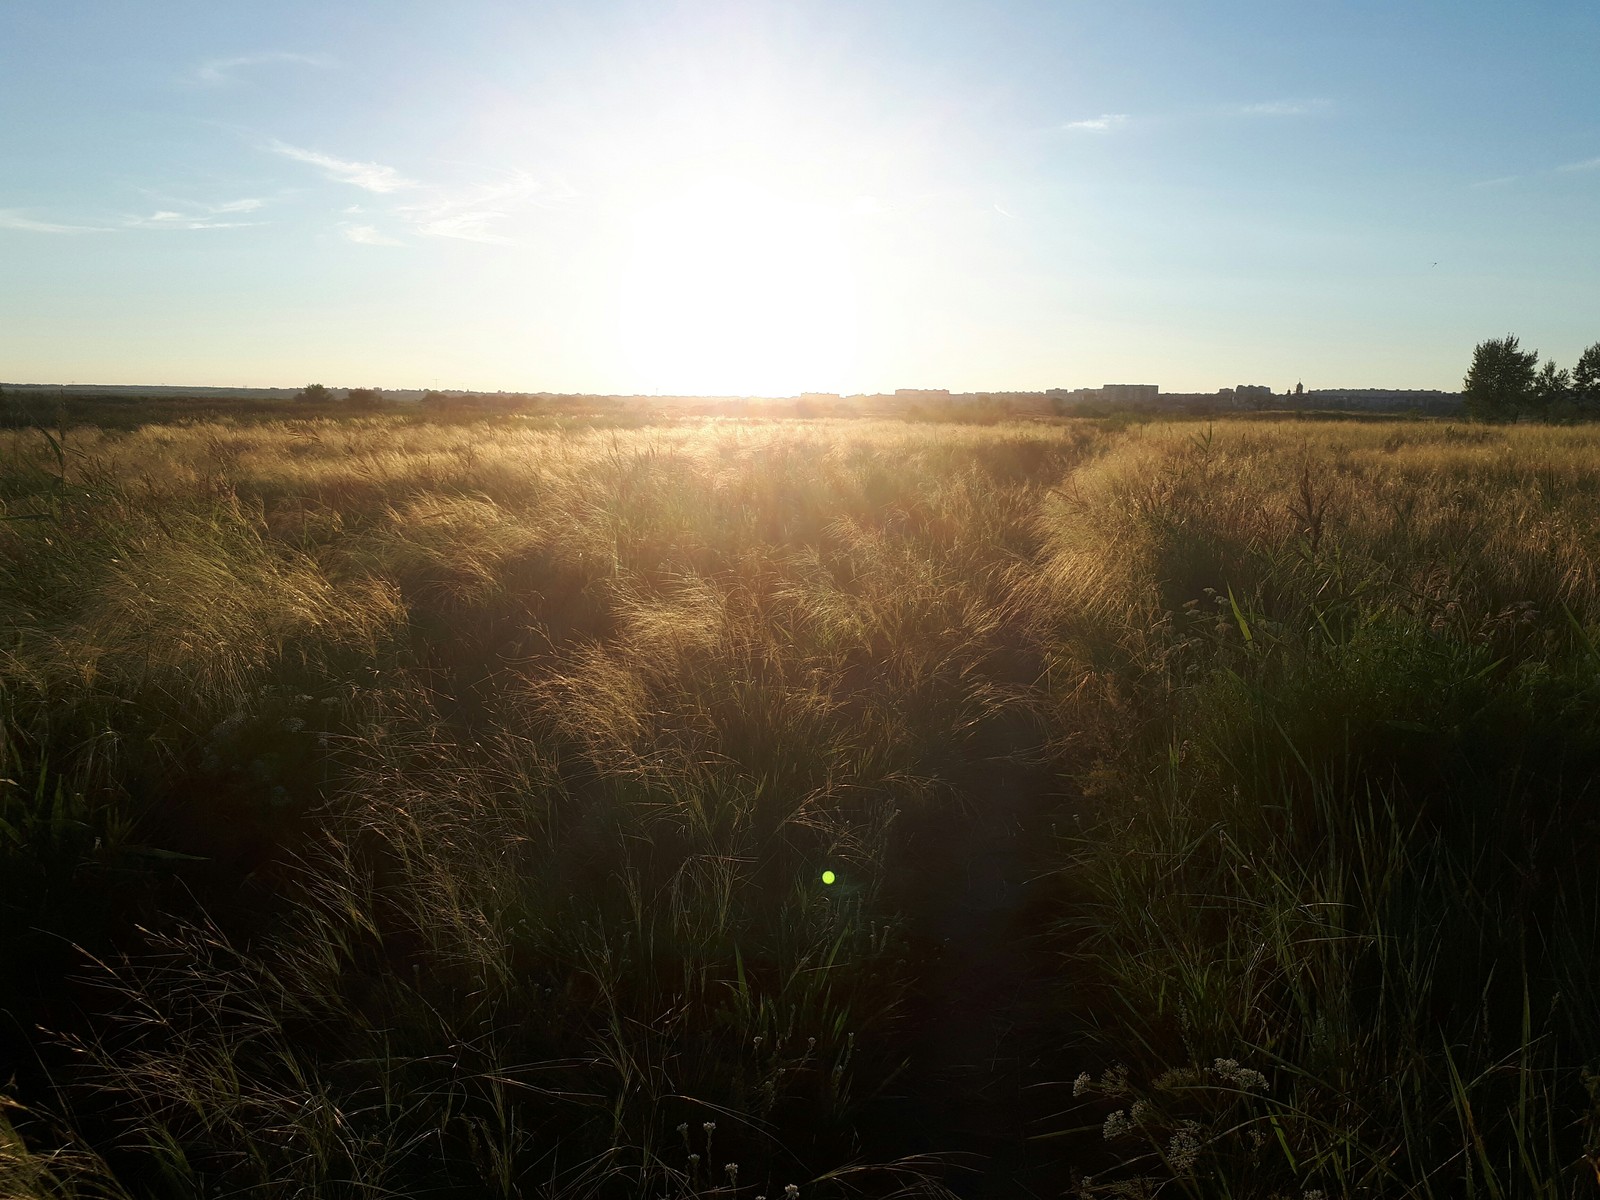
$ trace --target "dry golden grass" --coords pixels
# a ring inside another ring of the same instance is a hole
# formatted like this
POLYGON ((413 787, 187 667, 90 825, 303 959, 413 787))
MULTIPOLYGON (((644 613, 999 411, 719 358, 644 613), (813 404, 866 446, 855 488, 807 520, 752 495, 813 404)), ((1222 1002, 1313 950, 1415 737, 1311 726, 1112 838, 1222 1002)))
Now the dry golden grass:
MULTIPOLYGON (((954 1117, 938 1128, 898 1088, 948 1087, 1012 1017, 960 1027, 925 995, 955 956, 984 954, 1049 997, 1019 1021, 1036 1059, 1126 1066, 1068 1098, 1035 1076, 1003 1112, 1008 1150, 1088 1194, 1335 1194, 1565 1194, 1596 1131, 1580 1083, 1600 1050, 1574 1015, 1596 995, 1590 768, 1600 764, 1594 721, 1600 483, 1595 430, 1292 422, 950 426, 877 422, 699 422, 619 430, 373 419, 71 430, 60 457, 37 433, 0 436, 0 760, 0 897, 10 927, 77 941, 103 958, 96 1010, 62 1032, 81 1057, 29 1098, 82 1113, 131 1187, 329 1195, 437 1189, 459 1194, 777 1195, 936 1189, 942 1168, 921 1157, 878 1175, 827 1170, 860 1157, 993 1148, 954 1117), (992 861, 1038 897, 998 917, 981 880, 992 861)), ((15 1150, 8 1187, 50 1194, 37 1151, 15 1150)), ((61 984, 41 965, 41 982, 0 994, 19 1013, 61 984)), ((18 932, 0 951, 38 956, 46 936, 18 932)))

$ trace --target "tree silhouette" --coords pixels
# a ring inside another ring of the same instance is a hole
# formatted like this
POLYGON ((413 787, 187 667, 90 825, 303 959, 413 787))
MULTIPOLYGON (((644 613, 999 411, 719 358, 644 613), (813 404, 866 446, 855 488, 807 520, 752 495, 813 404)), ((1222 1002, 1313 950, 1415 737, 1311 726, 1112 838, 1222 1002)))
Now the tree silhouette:
POLYGON ((365 409, 375 409, 382 405, 384 398, 380 389, 372 388, 354 388, 347 391, 346 400, 350 407, 365 409))
POLYGON ((1529 406, 1530 411, 1542 420, 1571 420, 1571 407, 1572 378, 1570 370, 1558 369, 1553 359, 1547 360, 1535 379, 1529 406))
POLYGON ((1507 334, 1503 339, 1492 339, 1479 343, 1475 349, 1471 365, 1463 383, 1466 414, 1472 419, 1489 422, 1511 422, 1534 402, 1538 351, 1522 352, 1516 335, 1507 334))
POLYGON ((299 393, 297 399, 304 402, 313 403, 325 403, 332 399, 330 390, 319 382, 305 386, 299 393))
POLYGON ((1589 416, 1600 415, 1600 341, 1586 348, 1579 358, 1572 374, 1572 399, 1579 412, 1589 416))

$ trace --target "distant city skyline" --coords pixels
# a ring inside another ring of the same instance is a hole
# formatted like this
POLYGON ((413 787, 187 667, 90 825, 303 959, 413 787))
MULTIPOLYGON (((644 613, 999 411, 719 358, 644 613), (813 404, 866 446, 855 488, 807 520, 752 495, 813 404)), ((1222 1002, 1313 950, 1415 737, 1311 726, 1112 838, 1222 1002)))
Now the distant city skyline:
POLYGON ((1572 0, 1513 10, 1483 1, 1298 6, 1230 0, 1214 4, 799 0, 561 3, 267 0, 251 6, 10 0, 0 23, 0 376, 15 382, 257 387, 374 386, 608 394, 769 395, 877 393, 924 385, 959 391, 1038 391, 1129 379, 1197 393, 1235 385, 1458 390, 1476 342, 1510 332, 1566 367, 1600 335, 1600 102, 1594 85, 1600 6, 1572 0))
POLYGON ((542 388, 486 389, 447 386, 382 385, 315 382, 305 385, 254 385, 81 382, 67 381, 0 380, 0 388, 17 395, 51 397, 56 391, 68 396, 107 393, 197 396, 266 393, 297 395, 320 388, 329 400, 339 401, 341 392, 371 390, 390 398, 412 399, 429 396, 492 396, 497 395, 682 400, 686 399, 780 401, 803 399, 859 400, 888 398, 906 401, 930 401, 1012 397, 1096 399, 1120 404, 1202 397, 1279 398, 1290 396, 1393 394, 1399 396, 1431 394, 1460 397, 1460 388, 1420 389, 1373 386, 1304 387, 1302 383, 1280 390, 1264 384, 1238 384, 1215 389, 1167 388, 1157 384, 1103 384, 1024 389, 980 388, 964 390, 898 387, 865 392, 846 392, 809 390, 791 393, 705 393, 560 391, 542 388))

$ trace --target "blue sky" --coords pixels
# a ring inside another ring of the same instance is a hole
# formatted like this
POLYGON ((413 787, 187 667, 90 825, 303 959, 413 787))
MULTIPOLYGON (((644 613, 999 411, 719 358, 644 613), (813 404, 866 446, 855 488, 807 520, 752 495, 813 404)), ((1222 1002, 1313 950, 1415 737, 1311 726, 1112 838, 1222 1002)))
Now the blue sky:
POLYGON ((875 2, 505 3, 5 0, 0 28, 0 379, 39 381, 758 393, 941 386, 970 391, 1153 381, 1170 391, 1241 384, 1456 388, 1477 340, 1510 332, 1567 366, 1600 334, 1600 3, 1452 3, 875 2))

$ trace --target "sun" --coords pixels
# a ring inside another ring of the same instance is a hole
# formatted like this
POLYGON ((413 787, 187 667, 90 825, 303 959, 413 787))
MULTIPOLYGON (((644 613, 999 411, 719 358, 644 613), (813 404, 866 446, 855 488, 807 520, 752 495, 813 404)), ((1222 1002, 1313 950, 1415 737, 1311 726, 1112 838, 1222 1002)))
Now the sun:
POLYGON ((619 340, 632 374, 646 389, 660 393, 719 395, 792 395, 806 390, 835 391, 855 372, 857 319, 855 266, 846 214, 834 206, 763 181, 737 175, 708 175, 685 181, 632 208, 626 221, 617 266, 619 340))

